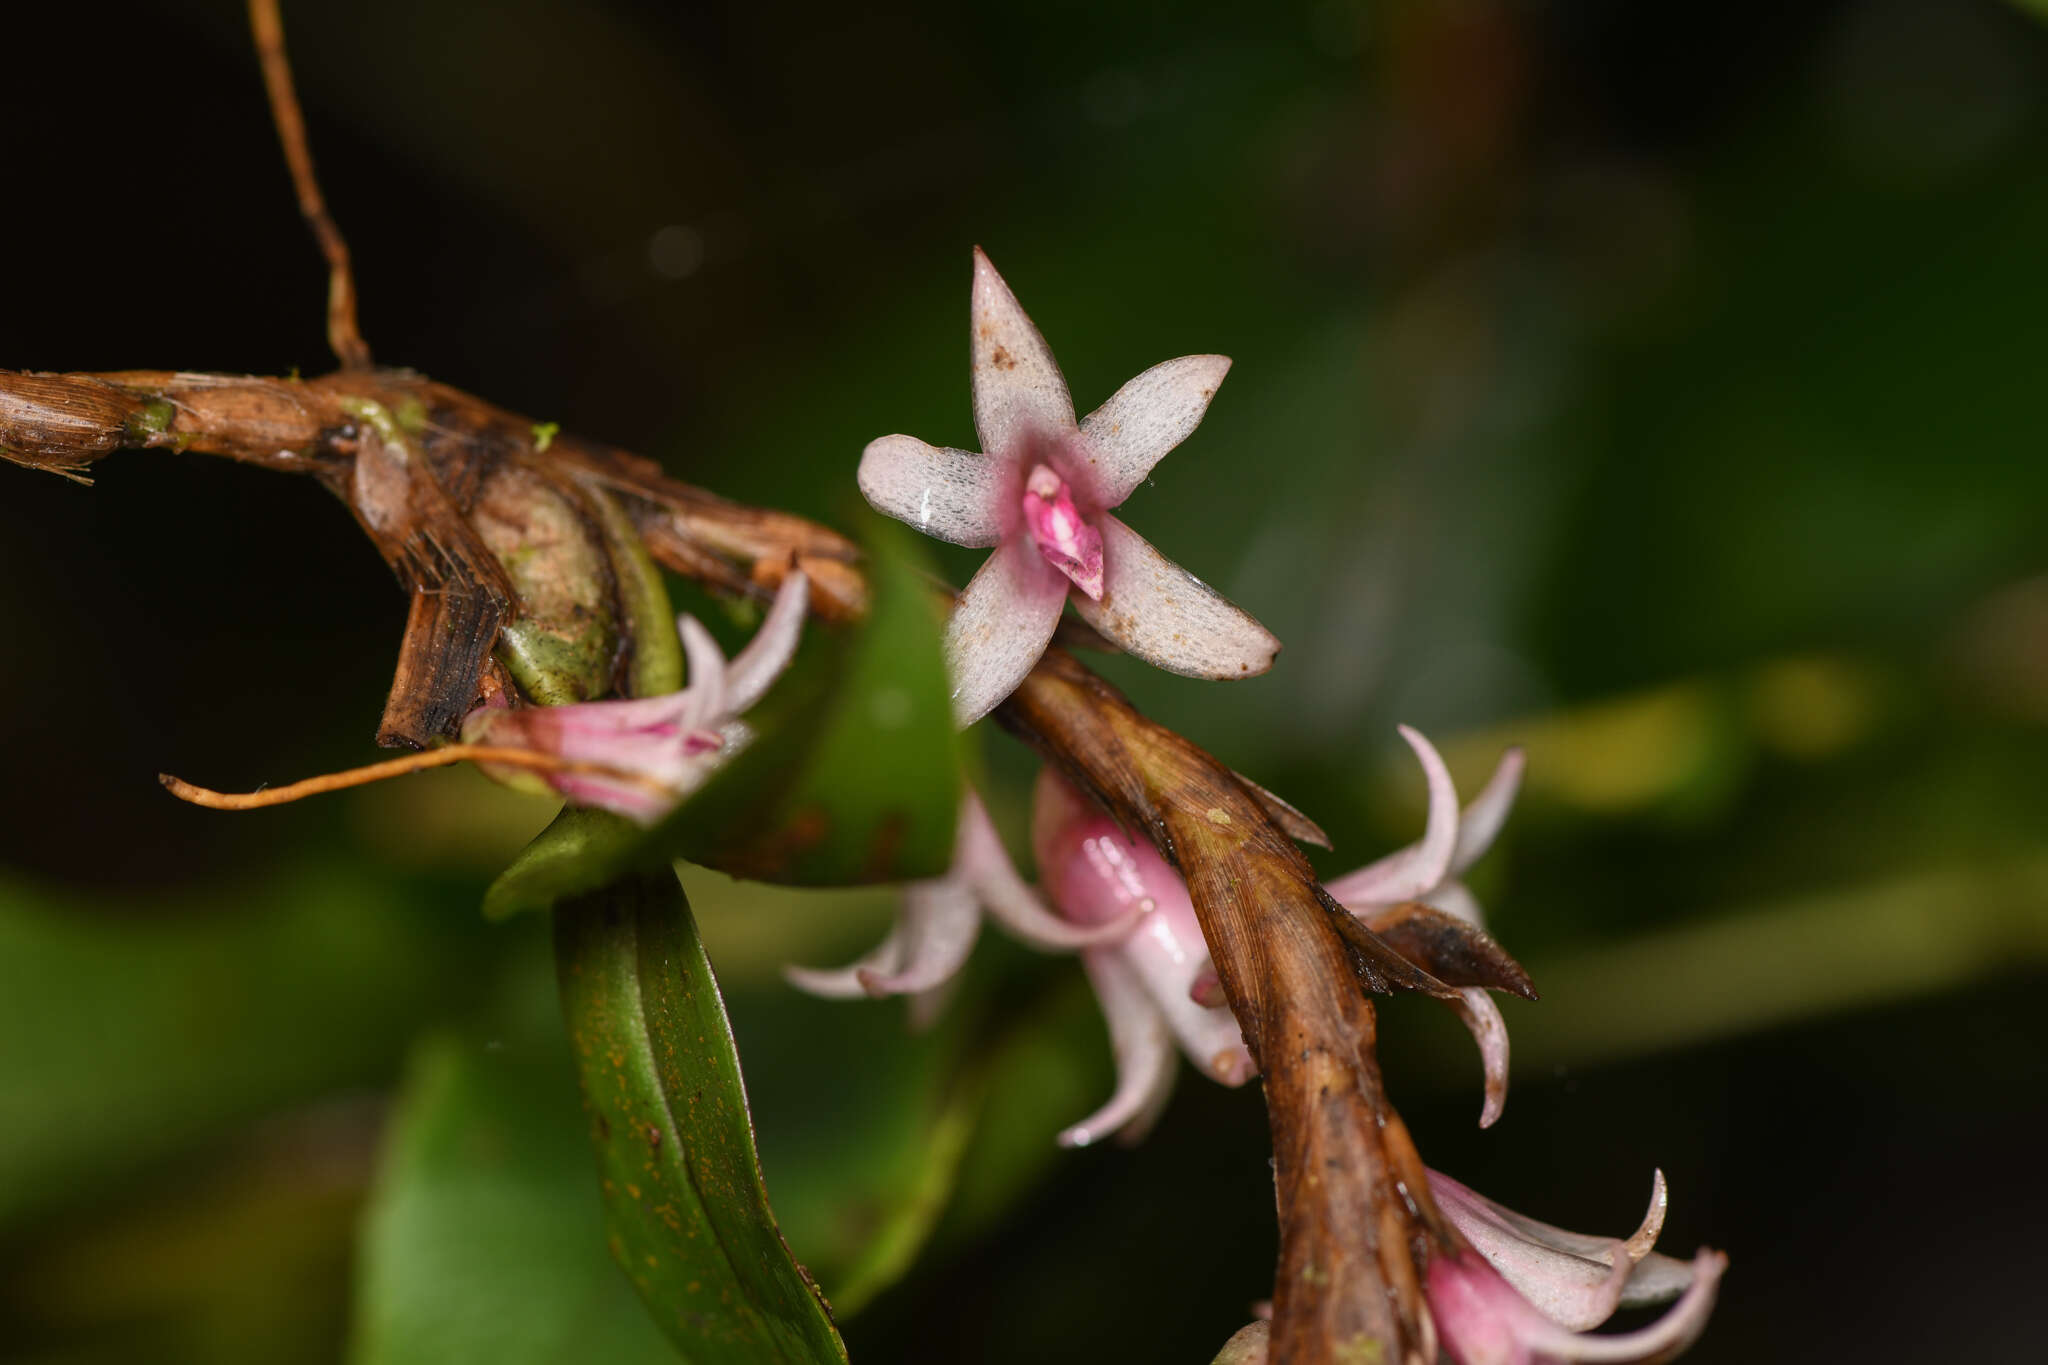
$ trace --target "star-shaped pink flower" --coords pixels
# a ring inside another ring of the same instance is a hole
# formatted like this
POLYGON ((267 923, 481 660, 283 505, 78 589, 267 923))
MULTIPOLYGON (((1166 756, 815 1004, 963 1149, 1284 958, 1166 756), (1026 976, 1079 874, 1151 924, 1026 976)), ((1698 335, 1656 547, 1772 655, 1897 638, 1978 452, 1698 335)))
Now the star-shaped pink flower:
POLYGON ((1169 671, 1212 680, 1252 676, 1268 669, 1280 644, 1256 620, 1168 559, 1111 513, 1198 424, 1231 362, 1221 355, 1188 356, 1158 364, 1127 383, 1079 424, 1062 374, 1046 343, 984 253, 976 248, 971 303, 971 385, 975 421, 984 453, 934 447, 907 435, 891 435, 869 443, 858 471, 861 490, 875 508, 941 540, 995 550, 961 595, 945 637, 956 717, 963 726, 980 718, 1012 692, 1046 649, 1070 595, 1083 619, 1128 652, 1169 671))

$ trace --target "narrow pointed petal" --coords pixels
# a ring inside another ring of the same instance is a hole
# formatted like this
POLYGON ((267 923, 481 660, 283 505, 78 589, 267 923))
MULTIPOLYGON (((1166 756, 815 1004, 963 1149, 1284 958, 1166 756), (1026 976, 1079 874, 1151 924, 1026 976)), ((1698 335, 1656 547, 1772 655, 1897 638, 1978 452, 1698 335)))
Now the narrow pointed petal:
POLYGON ((968 451, 936 447, 899 433, 874 440, 865 449, 858 470, 858 487, 873 508, 936 538, 967 547, 991 547, 998 543, 1010 514, 1008 504, 1015 501, 1014 465, 968 451))
POLYGON ((809 578, 799 570, 786 575, 769 610, 751 640, 733 657, 726 669, 726 708, 735 716, 752 708, 790 663, 799 644, 809 602, 809 578))
POLYGON ((902 961, 894 970, 863 968, 856 975, 869 995, 877 997, 928 992, 952 978, 969 957, 979 931, 980 915, 972 890, 963 884, 949 879, 910 884, 904 892, 902 961))
POLYGON ((1450 876, 1462 875, 1491 846, 1505 822, 1516 798, 1526 763, 1525 752, 1519 747, 1512 747, 1505 752, 1482 791, 1465 807, 1459 822, 1455 851, 1451 860, 1450 876))
POLYGON ((1641 1262, 1653 1249, 1662 1229, 1668 1209, 1668 1188, 1662 1169, 1653 1171, 1653 1187, 1649 1205, 1644 1218, 1638 1229, 1624 1243, 1632 1261, 1641 1262))
POLYGON ((1439 1173, 1431 1172, 1432 1192, 1436 1191, 1439 1180, 1450 1190, 1450 1198, 1475 1210, 1521 1240, 1580 1257, 1604 1262, 1618 1240, 1628 1249, 1632 1260, 1647 1255, 1662 1227, 1668 1202, 1668 1192, 1661 1170, 1653 1173, 1653 1188, 1647 1214, 1638 1229, 1627 1240, 1573 1232, 1520 1213, 1486 1197, 1439 1173))
POLYGON ((1509 1073, 1509 1036, 1498 1008, 1484 988, 1469 987, 1460 990, 1456 999, 1448 1002, 1471 1032, 1480 1051, 1484 1072, 1484 1097, 1479 1127, 1490 1128, 1502 1115, 1507 1094, 1509 1073))
POLYGON ((1254 618, 1169 559, 1116 517, 1104 514, 1099 520, 1104 542, 1104 592, 1099 602, 1077 597, 1075 605, 1082 618, 1129 653, 1167 671, 1207 679, 1232 679, 1257 675, 1269 669, 1281 644, 1254 618))
POLYGON ((1339 903, 1355 908, 1423 899, 1446 878, 1458 838, 1458 810, 1454 785, 1446 766, 1432 744, 1415 729, 1404 725, 1397 728, 1423 765, 1428 789, 1428 811, 1422 840, 1327 884, 1326 889, 1339 903))
POLYGON ((1171 1033, 1140 981, 1111 949, 1096 949, 1084 954, 1083 961, 1108 1025, 1117 1073, 1116 1087, 1108 1102, 1099 1110, 1063 1131, 1057 1139, 1063 1147, 1083 1147, 1115 1133, 1134 1141, 1155 1120, 1170 1095, 1174 1079, 1175 1065, 1171 1033))
POLYGON ((903 935, 900 923, 869 953, 842 968, 832 969, 785 965, 782 971, 783 978, 796 989, 821 998, 847 1000, 866 998, 868 993, 861 979, 865 974, 894 971, 903 958, 903 935))
POLYGON ((1133 378, 1082 423, 1081 430, 1095 484, 1093 491, 1100 507, 1107 510, 1122 503, 1162 458, 1193 432, 1230 367, 1230 358, 1216 355, 1194 355, 1163 362, 1133 378))
POLYGON ((680 720, 685 729, 708 728, 726 716, 725 691, 725 659, 715 639, 702 624, 693 617, 685 615, 678 618, 678 628, 688 665, 688 684, 684 693, 686 700, 680 720))
POLYGON ((1668 1301, 1681 1295, 1692 1283, 1693 1266, 1649 1251, 1663 1222, 1664 1188, 1660 1172, 1654 1184, 1651 1206, 1642 1226, 1627 1240, 1574 1233, 1519 1214, 1432 1170, 1428 1176, 1432 1195, 1447 1218, 1520 1295, 1558 1325, 1577 1332, 1602 1323, 1619 1305, 1639 1306, 1668 1301))
POLYGON ((962 806, 954 872, 972 887, 986 912, 1012 936, 1033 947, 1055 953, 1122 941, 1149 909, 1146 903, 1133 903, 1109 921, 1091 925, 1073 923, 1059 917, 1018 874, 981 802, 970 793, 962 806))
POLYGON ((963 591, 948 622, 945 640, 956 723, 963 727, 981 718, 1014 691, 1044 652, 1056 628, 1067 596, 1068 580, 1046 562, 1026 540, 1010 540, 999 546, 963 591))
POLYGON ((1489 1365, 1493 1362, 1644 1362, 1669 1360, 1692 1343, 1706 1324, 1727 1259, 1721 1253, 1704 1250, 1693 1259, 1691 1285, 1663 1318, 1635 1332, 1607 1335, 1580 1335, 1555 1323, 1523 1298, 1475 1252, 1433 1258, 1428 1273, 1428 1299, 1448 1353, 1463 1365, 1489 1365))
POLYGON ((1017 461, 1034 442, 1053 439, 1075 430, 1074 414, 1066 383, 1046 342, 984 253, 977 247, 974 253, 974 273, 971 300, 971 384, 975 421, 984 452, 1002 461, 1017 461))

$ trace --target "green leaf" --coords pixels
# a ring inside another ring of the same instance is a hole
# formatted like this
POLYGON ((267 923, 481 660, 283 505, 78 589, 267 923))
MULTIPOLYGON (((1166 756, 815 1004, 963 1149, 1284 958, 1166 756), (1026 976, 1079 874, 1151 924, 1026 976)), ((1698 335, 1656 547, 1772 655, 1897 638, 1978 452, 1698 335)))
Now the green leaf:
POLYGON ((846 1357, 824 1303, 783 1242, 763 1188, 738 1060, 718 990, 681 888, 666 867, 565 903, 555 913, 556 957, 563 1004, 599 1163, 611 1249, 659 1324, 690 1360, 700 1362, 839 1362, 846 1357))
POLYGON ((386 1137, 378 1183, 364 1225, 351 1360, 353 1365, 562 1365, 590 1360, 612 1365, 675 1362, 677 1352, 634 1300, 631 1286, 607 1253, 603 1213, 589 1186, 588 1157, 565 1052, 557 1048, 486 1052, 466 1039, 438 1034, 418 1046, 386 1137))
POLYGON ((868 618, 846 648, 818 728, 764 821, 738 828, 704 819, 710 803, 686 803, 672 819, 678 852, 691 860, 756 879, 802 885, 840 885, 906 881, 938 875, 949 867, 961 787, 961 749, 953 718, 942 648, 942 616, 915 538, 896 522, 869 516, 866 531, 873 599, 868 618))
POLYGON ((872 518, 869 533, 872 603, 868 618, 854 631, 836 633, 809 627, 798 662, 750 718, 759 738, 657 827, 644 832, 604 812, 567 808, 486 892, 485 913, 493 918, 543 908, 633 872, 652 871, 679 857, 758 880, 804 885, 844 885, 911 880, 937 875, 949 865, 961 786, 961 747, 952 719, 941 645, 941 618, 913 537, 893 522, 872 518))
POLYGON ((977 1011, 956 1000, 938 1026, 914 1035, 907 1031, 903 1001, 849 1003, 817 999, 783 988, 734 996, 735 1028, 745 1050, 763 1163, 783 1231, 843 1322, 904 1274, 925 1244, 949 1201, 964 1151, 982 1109, 982 1074, 962 1057, 981 1031, 977 1011))
POLYGON ((370 875, 359 864, 319 862, 271 869, 252 879, 142 907, 102 905, 87 897, 0 878, 0 1226, 61 1201, 105 1200, 120 1179, 235 1122, 343 1086, 382 1082, 423 1017, 468 1007, 490 979, 496 937, 439 911, 419 884, 370 875))

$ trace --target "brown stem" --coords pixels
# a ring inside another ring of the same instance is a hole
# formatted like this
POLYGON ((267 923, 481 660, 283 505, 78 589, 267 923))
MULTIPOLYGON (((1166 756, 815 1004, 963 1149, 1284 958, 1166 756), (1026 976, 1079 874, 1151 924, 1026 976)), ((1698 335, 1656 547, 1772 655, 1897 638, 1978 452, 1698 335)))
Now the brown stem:
POLYGON ((329 268, 328 335, 330 346, 344 369, 359 370, 372 367, 371 353, 358 327, 355 289, 348 246, 336 223, 330 217, 318 182, 287 54, 277 0, 249 0, 250 23, 273 117, 301 209, 329 268))
MULTIPOLYGON (((1360 987, 1455 994, 1331 903, 1293 839, 1320 833, 1301 815, 1240 778, 1189 741, 1141 716, 1113 687, 1055 648, 995 715, 1130 827, 1145 833, 1185 875, 1225 995, 1263 1069, 1275 1155, 1280 1234, 1272 1360, 1297 1365, 1368 1359, 1366 1343, 1379 1343, 1386 1360, 1433 1360, 1432 1333, 1418 1278, 1430 1247, 1456 1244, 1431 1202, 1413 1145, 1385 1096, 1374 1052, 1376 1014, 1360 987)), ((76 472, 121 446, 177 446, 318 476, 350 505, 407 585, 420 591, 418 542, 441 548, 443 585, 485 591, 484 571, 446 553, 480 484, 505 464, 537 464, 555 476, 590 480, 617 495, 661 563, 717 588, 766 596, 793 565, 812 576, 814 610, 830 622, 858 618, 867 600, 856 548, 836 533, 788 514, 742 506, 669 479, 650 461, 562 434, 539 448, 528 419, 404 371, 345 372, 305 382, 176 374, 43 375, 0 372, 0 447, 27 466, 76 472), (401 417, 415 477, 431 479, 435 495, 404 504, 411 521, 399 525, 354 467, 374 434, 361 417, 366 401, 401 417)), ((456 697, 478 679, 444 667, 440 686, 456 697)), ((406 649, 447 650, 438 633, 407 634, 406 649)))

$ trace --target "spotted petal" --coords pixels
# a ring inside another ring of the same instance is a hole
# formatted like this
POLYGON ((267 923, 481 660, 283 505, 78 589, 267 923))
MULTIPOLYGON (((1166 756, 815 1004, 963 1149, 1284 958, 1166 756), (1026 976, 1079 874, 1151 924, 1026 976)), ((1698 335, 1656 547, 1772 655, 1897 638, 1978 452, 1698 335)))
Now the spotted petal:
POLYGON ((1166 557, 1116 517, 1104 514, 1099 521, 1104 540, 1105 580, 1101 601, 1075 597, 1076 610, 1096 629, 1131 654, 1168 671, 1199 678, 1234 679, 1266 672, 1280 648, 1278 640, 1252 617, 1166 557))
POLYGON ((974 273, 971 300, 971 383, 975 421, 984 452, 1003 461, 1018 461, 1036 440, 1056 438, 1075 429, 1074 414, 1066 383, 1046 342, 979 246, 974 251, 974 273))
POLYGON ((999 546, 963 591, 948 622, 945 642, 956 722, 963 727, 979 719, 1014 691, 1044 652, 1056 629, 1067 594, 1068 580, 1044 560, 1028 541, 1012 540, 999 546))
POLYGON ((915 438, 901 434, 882 437, 867 445, 857 473, 860 490, 874 508, 936 538, 964 547, 989 547, 1001 540, 1005 518, 1003 486, 1015 467, 973 452, 931 446, 915 438))
POLYGON ((1230 367, 1230 358, 1216 355, 1194 355, 1163 362, 1134 377, 1081 424, 1087 462, 1095 486, 1091 491, 1102 509, 1119 506, 1146 477, 1159 460, 1189 436, 1202 419, 1215 392, 1230 367))

